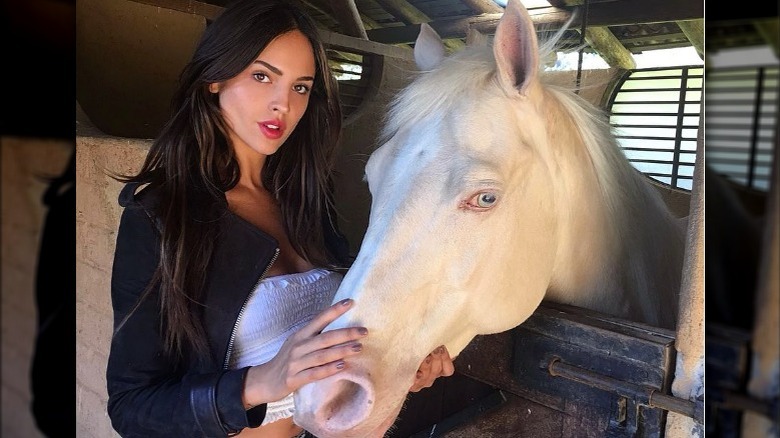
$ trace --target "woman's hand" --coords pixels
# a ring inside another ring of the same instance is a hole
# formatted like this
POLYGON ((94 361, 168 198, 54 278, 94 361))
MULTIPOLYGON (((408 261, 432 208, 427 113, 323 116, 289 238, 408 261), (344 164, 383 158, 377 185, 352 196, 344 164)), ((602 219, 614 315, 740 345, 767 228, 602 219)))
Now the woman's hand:
POLYGON ((287 339, 275 357, 267 363, 250 368, 247 374, 243 396, 244 404, 247 409, 260 404, 279 400, 306 384, 336 374, 344 368, 344 358, 357 354, 363 349, 359 340, 367 335, 367 329, 362 327, 344 328, 321 333, 324 328, 352 307, 353 300, 347 299, 330 306, 318 315, 307 325, 287 339))
POLYGON ((417 392, 424 388, 430 387, 437 378, 441 376, 451 376, 454 372, 454 365, 445 346, 441 345, 426 357, 417 372, 414 383, 410 389, 410 392, 417 392))

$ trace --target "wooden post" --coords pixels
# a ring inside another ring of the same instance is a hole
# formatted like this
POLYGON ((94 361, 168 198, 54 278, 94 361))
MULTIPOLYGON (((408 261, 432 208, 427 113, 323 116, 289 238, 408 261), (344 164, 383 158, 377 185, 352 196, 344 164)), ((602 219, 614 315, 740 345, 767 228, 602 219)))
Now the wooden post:
MULTIPOLYGON (((764 241, 758 275, 755 320, 751 342, 752 354, 752 366, 747 390, 751 397, 768 402, 780 396, 780 267, 780 202, 780 125, 776 125, 775 144, 772 176, 765 218, 764 241)), ((780 432, 780 425, 766 417, 746 410, 743 416, 743 438, 759 438, 775 436, 780 432)))
POLYGON ((695 20, 677 21, 676 23, 680 28, 697 52, 697 53, 702 60, 704 59, 704 19, 697 19, 695 20))
MULTIPOLYGON (((683 280, 680 292, 676 342, 677 358, 675 377, 672 386, 672 392, 674 396, 694 401, 704 395, 704 176, 703 117, 700 117, 695 168, 693 181, 683 274, 683 280)), ((666 431, 666 438, 687 438, 704 436, 704 426, 692 418, 669 411, 667 418, 666 431)))

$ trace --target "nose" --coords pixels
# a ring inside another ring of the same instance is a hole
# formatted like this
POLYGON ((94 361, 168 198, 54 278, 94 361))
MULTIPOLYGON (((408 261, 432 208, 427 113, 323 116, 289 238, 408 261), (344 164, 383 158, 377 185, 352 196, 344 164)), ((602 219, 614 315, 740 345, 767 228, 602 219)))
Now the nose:
POLYGON ((286 90, 278 89, 274 94, 271 100, 270 105, 270 109, 275 113, 287 114, 290 110, 289 105, 289 96, 286 90))
POLYGON ((375 402, 375 393, 373 385, 365 373, 345 371, 338 374, 302 387, 296 395, 296 421, 303 420, 303 424, 311 425, 330 436, 337 436, 355 427, 368 418, 375 402), (315 400, 314 393, 318 403, 306 403, 315 400))

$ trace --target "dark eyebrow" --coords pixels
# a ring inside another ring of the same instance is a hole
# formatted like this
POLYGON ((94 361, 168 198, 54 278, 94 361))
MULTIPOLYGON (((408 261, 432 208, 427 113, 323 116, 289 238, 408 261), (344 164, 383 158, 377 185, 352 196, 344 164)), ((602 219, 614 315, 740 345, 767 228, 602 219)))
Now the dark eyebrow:
MULTIPOLYGON (((283 72, 274 66, 266 62, 259 59, 253 62, 263 65, 272 72, 277 75, 282 76, 283 72)), ((313 81, 314 81, 314 77, 310 76, 303 76, 298 78, 298 80, 313 81)))

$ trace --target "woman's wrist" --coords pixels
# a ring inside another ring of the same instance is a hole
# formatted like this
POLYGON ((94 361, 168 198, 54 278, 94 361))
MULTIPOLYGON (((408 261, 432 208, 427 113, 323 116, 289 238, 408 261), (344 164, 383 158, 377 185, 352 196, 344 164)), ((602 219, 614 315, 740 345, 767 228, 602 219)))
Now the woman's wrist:
POLYGON ((246 374, 242 396, 242 401, 245 409, 250 409, 261 404, 270 402, 271 401, 264 390, 266 385, 263 383, 264 367, 263 365, 259 365, 250 367, 246 374))

